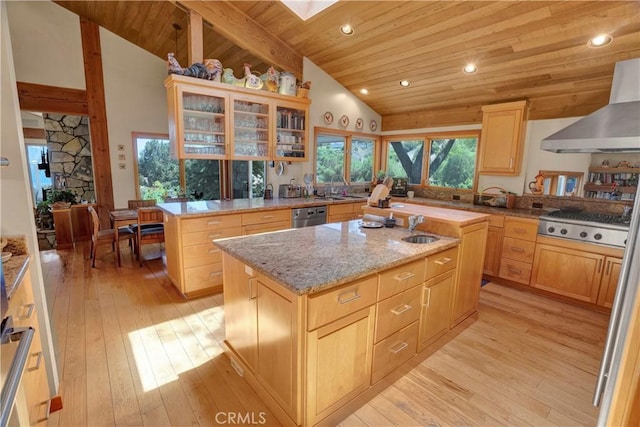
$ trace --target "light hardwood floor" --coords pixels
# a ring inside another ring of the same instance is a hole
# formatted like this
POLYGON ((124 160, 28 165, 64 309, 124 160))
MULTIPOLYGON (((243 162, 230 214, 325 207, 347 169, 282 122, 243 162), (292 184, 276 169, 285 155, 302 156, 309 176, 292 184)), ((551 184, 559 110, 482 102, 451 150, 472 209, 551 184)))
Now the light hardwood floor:
MULTIPOLYGON (((233 424, 228 417, 249 416, 245 421, 275 425, 277 421, 259 398, 235 372, 222 352, 224 332, 223 300, 221 294, 185 301, 175 290, 164 273, 161 259, 149 261, 140 269, 123 244, 123 267, 115 268, 115 255, 107 249, 99 252, 96 269, 90 268, 87 246, 81 245, 74 250, 42 252, 42 260, 61 381, 62 410, 50 415, 49 426, 147 425, 152 426, 233 424)), ((582 426, 595 425, 597 411, 590 403, 609 316, 495 284, 482 288, 478 319, 458 335, 443 340, 443 346, 432 354, 420 354, 323 424, 345 426, 422 425, 519 426, 582 426)))

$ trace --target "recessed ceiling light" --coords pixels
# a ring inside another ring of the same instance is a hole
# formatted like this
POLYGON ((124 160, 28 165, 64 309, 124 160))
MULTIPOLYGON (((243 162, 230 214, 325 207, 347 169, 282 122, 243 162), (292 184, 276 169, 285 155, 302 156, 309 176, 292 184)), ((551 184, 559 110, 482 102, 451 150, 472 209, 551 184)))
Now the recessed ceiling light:
POLYGON ((365 88, 361 88, 363 89, 360 89, 360 93, 364 95, 366 95, 370 92, 365 88))
POLYGON ((590 41, 586 44, 590 47, 595 48, 603 47, 608 45, 611 44, 612 40, 613 40, 612 36, 611 36, 607 34, 601 34, 589 40, 590 41))
POLYGON ((463 72, 467 74, 472 74, 474 73, 478 70, 476 65, 472 63, 467 63, 463 68, 463 72))
POLYGON ((349 24, 345 24, 340 26, 340 30, 342 34, 349 36, 354 34, 354 28, 349 24))
POLYGON ((408 87, 412 84, 407 80, 403 80, 398 83, 403 87, 408 87))

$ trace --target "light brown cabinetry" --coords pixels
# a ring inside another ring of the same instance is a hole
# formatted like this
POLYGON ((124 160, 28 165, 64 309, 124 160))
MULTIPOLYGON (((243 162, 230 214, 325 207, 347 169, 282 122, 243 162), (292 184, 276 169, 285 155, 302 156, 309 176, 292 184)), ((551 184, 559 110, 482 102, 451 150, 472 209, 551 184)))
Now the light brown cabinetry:
POLYGON ((179 158, 218 159, 307 161, 309 147, 307 122, 310 100, 263 91, 258 91, 210 81, 175 75, 170 75, 166 80, 171 150, 173 156, 179 158))
POLYGON ((523 284, 528 285, 530 280, 537 235, 538 219, 533 219, 510 217, 506 217, 504 223, 504 235, 501 253, 501 260, 500 264, 499 277, 517 282, 523 284))
POLYGON ((619 275, 622 251, 620 250, 551 238, 541 238, 536 247, 534 265, 530 286, 582 301, 605 306, 611 303, 619 275))
POLYGON ((265 211, 261 211, 242 214, 242 234, 245 235, 261 233, 287 229, 291 227, 291 209, 278 209, 280 210, 265 211))
POLYGON ((363 214, 362 207, 367 203, 363 202, 355 202, 357 203, 341 204, 333 204, 328 206, 328 213, 327 222, 329 223, 347 221, 355 219, 361 218, 363 214))
MULTIPOLYGON (((451 313, 451 301, 454 284, 454 280, 455 270, 449 270, 434 277, 434 278, 427 280, 422 288, 423 293, 422 298, 422 308, 418 341, 418 351, 421 351, 438 338, 444 335, 449 329, 451 313)), ((452 263, 452 268, 456 265, 452 263)))
POLYGON ((492 276, 498 276, 500 267, 500 263, 502 255, 503 235, 504 215, 491 215, 489 219, 489 223, 485 253, 485 258, 483 270, 484 274, 492 276))
POLYGON ((27 269, 20 285, 10 299, 7 314, 12 316, 15 328, 23 328, 32 327, 35 331, 22 378, 22 385, 24 392, 29 419, 27 424, 34 425, 45 425, 48 418, 49 402, 50 402, 49 389, 46 369, 37 312, 34 299, 30 273, 27 269))
POLYGON ((517 176, 520 172, 523 154, 524 138, 527 116, 527 101, 522 101, 482 106, 483 115, 478 172, 482 174, 493 175, 510 175, 517 176))

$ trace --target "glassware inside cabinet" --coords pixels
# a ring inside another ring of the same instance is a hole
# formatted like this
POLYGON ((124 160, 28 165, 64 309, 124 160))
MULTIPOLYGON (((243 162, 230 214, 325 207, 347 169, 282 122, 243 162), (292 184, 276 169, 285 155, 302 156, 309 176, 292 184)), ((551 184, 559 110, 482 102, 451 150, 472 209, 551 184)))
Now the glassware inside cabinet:
POLYGON ((268 158, 269 153, 268 147, 269 133, 269 105, 265 103, 235 99, 234 102, 234 137, 233 141, 234 145, 234 155, 241 157, 268 158))
POLYGON ((183 95, 183 143, 185 154, 201 156, 224 156, 226 153, 225 120, 225 98, 213 96, 184 92, 183 95))
POLYGON ((276 136, 276 157, 298 157, 305 158, 306 136, 305 126, 306 116, 306 111, 297 109, 281 107, 277 107, 276 118, 277 135, 276 136))

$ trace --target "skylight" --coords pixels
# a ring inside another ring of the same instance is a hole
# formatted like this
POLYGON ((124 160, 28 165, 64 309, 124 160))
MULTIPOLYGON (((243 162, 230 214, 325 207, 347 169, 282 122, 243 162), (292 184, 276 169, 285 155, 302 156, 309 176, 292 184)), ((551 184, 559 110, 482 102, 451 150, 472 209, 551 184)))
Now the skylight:
POLYGON ((286 6, 304 21, 314 16, 338 1, 339 0, 280 0, 286 6))

